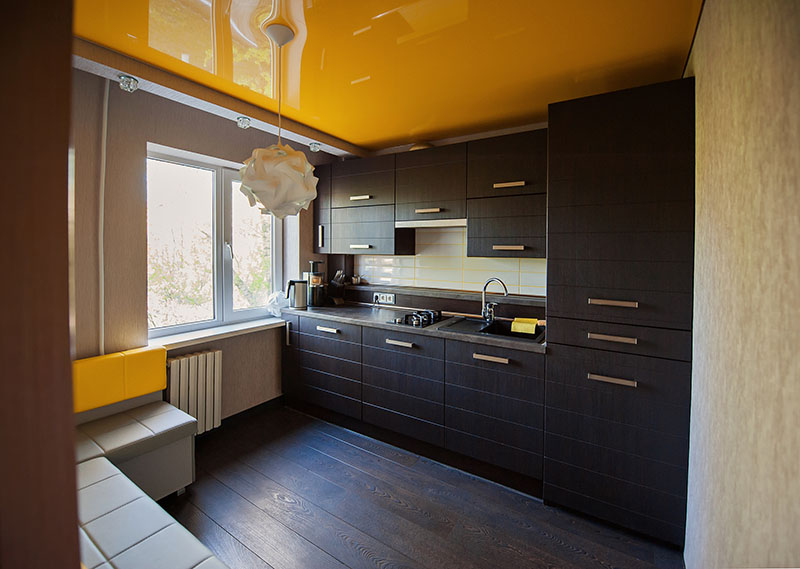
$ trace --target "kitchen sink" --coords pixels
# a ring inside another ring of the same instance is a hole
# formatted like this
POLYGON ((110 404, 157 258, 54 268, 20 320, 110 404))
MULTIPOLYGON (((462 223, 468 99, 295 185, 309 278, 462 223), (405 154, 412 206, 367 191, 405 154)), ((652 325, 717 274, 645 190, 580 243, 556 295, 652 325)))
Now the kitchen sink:
POLYGON ((511 331, 511 321, 501 320, 495 320, 490 324, 487 325, 483 319, 466 318, 440 328, 442 330, 471 334, 510 337, 540 343, 544 341, 545 337, 545 328, 537 325, 536 334, 524 334, 511 331))

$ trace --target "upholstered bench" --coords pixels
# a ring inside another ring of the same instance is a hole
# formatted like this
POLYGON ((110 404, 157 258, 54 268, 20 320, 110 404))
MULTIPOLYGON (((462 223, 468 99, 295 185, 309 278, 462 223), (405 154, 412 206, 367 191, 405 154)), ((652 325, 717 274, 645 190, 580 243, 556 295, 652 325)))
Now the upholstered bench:
POLYGON ((88 569, 222 569, 227 568, 211 552, 130 480, 106 458, 98 457, 77 464, 79 528, 82 564, 88 569))

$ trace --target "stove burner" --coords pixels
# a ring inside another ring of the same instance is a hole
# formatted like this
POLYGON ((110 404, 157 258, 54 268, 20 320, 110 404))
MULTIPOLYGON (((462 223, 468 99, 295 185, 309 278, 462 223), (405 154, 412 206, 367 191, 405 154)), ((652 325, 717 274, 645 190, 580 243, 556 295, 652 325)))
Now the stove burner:
POLYGON ((395 319, 392 323, 412 326, 415 327, 425 327, 438 322, 442 320, 442 316, 441 311, 435 310, 421 310, 410 313, 407 313, 395 319))

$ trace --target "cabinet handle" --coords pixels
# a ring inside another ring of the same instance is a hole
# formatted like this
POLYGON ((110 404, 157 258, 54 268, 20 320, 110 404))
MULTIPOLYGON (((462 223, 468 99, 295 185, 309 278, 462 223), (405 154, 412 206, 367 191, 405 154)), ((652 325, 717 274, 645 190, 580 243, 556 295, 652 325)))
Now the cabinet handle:
POLYGON ((502 251, 523 251, 526 247, 523 245, 493 245, 491 250, 502 251))
POLYGON ((335 328, 328 327, 322 326, 317 325, 316 328, 317 331, 326 332, 324 333, 338 334, 339 330, 335 328))
POLYGON ((291 323, 287 320, 285 323, 285 345, 287 346, 291 346, 291 342, 290 327, 291 323))
POLYGON ((473 359, 478 360, 502 364, 509 364, 509 359, 505 358, 477 353, 473 353, 473 359))
POLYGON ((367 244, 350 244, 349 247, 351 249, 367 249, 371 248, 371 245, 367 244))
POLYGON ((408 342, 397 340, 387 338, 385 341, 386 344, 402 347, 409 348, 414 348, 415 344, 411 342, 408 342))
POLYGON ((524 180, 520 181, 505 182, 497 183, 493 183, 493 189, 501 189, 506 188, 521 187, 526 185, 526 182, 524 180))
POLYGON ((638 345, 638 339, 635 337, 630 337, 611 335, 601 334, 589 332, 587 334, 587 339, 605 341, 619 343, 638 345))
POLYGON ((587 373, 587 379, 601 382, 614 384, 623 386, 636 388, 638 384, 638 381, 633 380, 618 378, 591 373, 587 373))
POLYGON ((320 224, 319 226, 318 224, 318 247, 321 248, 324 246, 324 226, 320 224))
POLYGON ((441 208, 423 208, 421 209, 415 209, 414 212, 416 214, 441 213, 441 208))
POLYGON ((372 196, 370 195, 352 195, 348 197, 350 201, 357 201, 368 200, 372 198, 372 196))
POLYGON ((588 305, 610 306, 615 307, 636 308, 640 307, 638 301, 630 301, 614 300, 606 299, 588 298, 588 305))

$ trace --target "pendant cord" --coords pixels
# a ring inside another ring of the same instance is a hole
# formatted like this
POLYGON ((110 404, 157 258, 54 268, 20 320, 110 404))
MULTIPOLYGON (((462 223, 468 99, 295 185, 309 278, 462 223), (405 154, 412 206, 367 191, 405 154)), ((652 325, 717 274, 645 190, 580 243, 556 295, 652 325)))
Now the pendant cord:
POLYGON ((278 74, 277 89, 278 87, 278 144, 281 145, 281 116, 282 96, 281 81, 282 47, 278 45, 278 51, 277 56, 278 60, 277 64, 278 74))

